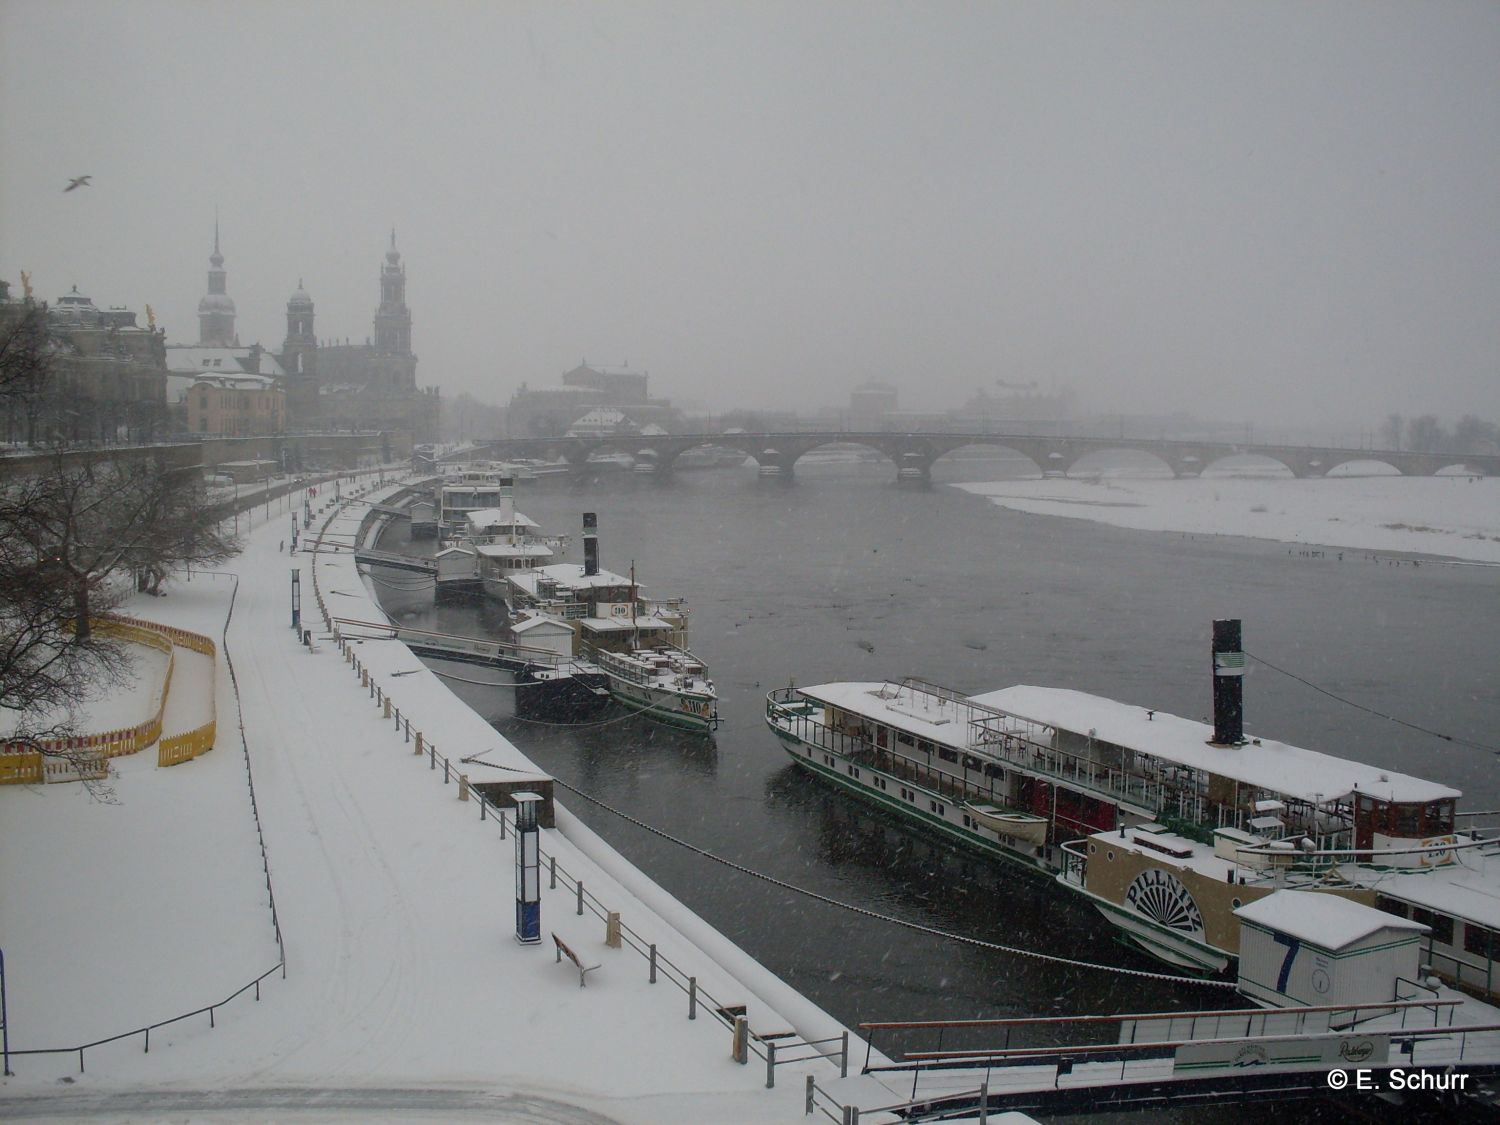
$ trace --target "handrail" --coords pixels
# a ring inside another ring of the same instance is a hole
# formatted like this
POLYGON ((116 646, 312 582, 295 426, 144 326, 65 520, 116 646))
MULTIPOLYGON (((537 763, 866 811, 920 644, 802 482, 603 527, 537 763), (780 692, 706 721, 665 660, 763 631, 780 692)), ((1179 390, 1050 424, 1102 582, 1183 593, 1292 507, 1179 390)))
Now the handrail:
MULTIPOLYGON (((1277 1043, 1318 1042, 1347 1039, 1347 1031, 1330 1031, 1301 1035, 1230 1036, 1214 1038, 1015 1048, 985 1050, 914 1052, 904 1056, 918 1065, 910 1066, 898 1064, 866 1068, 868 1073, 934 1069, 921 1063, 949 1063, 976 1060, 1002 1064, 1011 1060, 1024 1064, 1043 1058, 1107 1055, 1149 1054, 1191 1046, 1242 1043, 1248 1041, 1259 1043, 1277 1043)), ((1447 1039, 1457 1035, 1500 1032, 1500 1023, 1421 1028, 1366 1029, 1361 1035, 1387 1035, 1404 1041, 1433 1038, 1447 1039)))
POLYGON ((79 1072, 84 1074, 84 1052, 89 1049, 105 1045, 138 1035, 145 1036, 144 1053, 149 1053, 149 1036, 151 1031, 206 1013, 210 1014, 210 1027, 216 1026, 214 1013, 253 987, 256 1001, 260 1000, 259 983, 279 970, 285 973, 284 959, 218 1003, 201 1007, 192 1011, 125 1032, 73 1047, 56 1048, 9 1050, 10 1056, 29 1055, 67 1054, 77 1052, 79 1056, 79 1072))
POLYGON ((1206 1018, 1277 1017, 1330 1012, 1348 1012, 1377 1009, 1382 1010, 1439 1006, 1456 1007, 1464 1003, 1460 998, 1435 1001, 1413 1001, 1371 1002, 1355 1004, 1302 1006, 1290 1008, 1256 1008, 1073 1016, 1037 1017, 1021 1017, 951 1021, 910 1021, 862 1022, 857 1025, 858 1030, 914 1030, 989 1027, 1054 1026, 1065 1024, 1097 1024, 1206 1018))

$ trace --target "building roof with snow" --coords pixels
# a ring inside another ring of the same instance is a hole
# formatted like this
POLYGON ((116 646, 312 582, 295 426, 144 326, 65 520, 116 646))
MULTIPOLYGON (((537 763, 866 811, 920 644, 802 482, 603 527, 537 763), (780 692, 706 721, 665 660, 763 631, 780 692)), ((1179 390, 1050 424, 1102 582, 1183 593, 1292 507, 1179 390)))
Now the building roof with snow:
POLYGON ((1070 689, 1016 686, 970 697, 973 702, 1049 726, 1171 762, 1314 803, 1349 797, 1356 792, 1397 803, 1425 803, 1460 798, 1460 791, 1438 783, 1268 739, 1253 738, 1239 746, 1212 745, 1212 725, 1070 689))
POLYGON ((1386 931, 1401 931, 1418 934, 1428 931, 1430 927, 1331 893, 1287 890, 1280 890, 1238 908, 1234 912, 1240 919, 1330 951, 1342 950, 1372 935, 1386 931))

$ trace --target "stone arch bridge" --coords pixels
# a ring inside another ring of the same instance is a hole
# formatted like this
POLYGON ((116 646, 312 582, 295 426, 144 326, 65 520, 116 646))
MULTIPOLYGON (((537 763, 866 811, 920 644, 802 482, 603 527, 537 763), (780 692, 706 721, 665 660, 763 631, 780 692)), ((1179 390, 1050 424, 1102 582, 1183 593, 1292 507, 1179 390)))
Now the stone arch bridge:
POLYGON ((1044 475, 1066 475, 1079 460, 1091 454, 1112 451, 1144 452, 1157 458, 1177 477, 1199 476, 1206 468, 1229 456, 1254 454, 1282 464, 1297 478, 1318 477, 1347 462, 1372 461, 1388 464, 1403 475, 1430 476, 1452 466, 1478 475, 1500 474, 1500 454, 1438 454, 1398 451, 1266 444, 1095 437, 1012 435, 983 433, 787 432, 636 436, 612 435, 584 437, 495 439, 481 444, 477 455, 500 459, 563 460, 575 470, 585 471, 591 455, 625 453, 634 458, 638 469, 670 475, 678 458, 689 450, 710 447, 737 449, 757 461, 763 475, 792 477, 797 461, 811 451, 827 445, 857 445, 877 450, 893 462, 900 480, 928 481, 933 464, 941 457, 967 447, 998 447, 1029 457, 1044 475))

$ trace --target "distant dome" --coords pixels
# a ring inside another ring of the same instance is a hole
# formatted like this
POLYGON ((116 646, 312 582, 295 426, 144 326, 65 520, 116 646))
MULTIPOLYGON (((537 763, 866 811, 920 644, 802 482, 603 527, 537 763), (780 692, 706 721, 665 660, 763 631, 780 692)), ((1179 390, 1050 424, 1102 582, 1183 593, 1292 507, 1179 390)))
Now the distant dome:
POLYGON ((221 313, 231 315, 235 314, 235 303, 227 294, 217 294, 211 293, 204 296, 199 302, 198 309, 199 314, 221 313))
POLYGON ((313 306, 313 302, 311 298, 304 290, 299 287, 290 297, 287 304, 288 310, 306 309, 311 310, 313 306))

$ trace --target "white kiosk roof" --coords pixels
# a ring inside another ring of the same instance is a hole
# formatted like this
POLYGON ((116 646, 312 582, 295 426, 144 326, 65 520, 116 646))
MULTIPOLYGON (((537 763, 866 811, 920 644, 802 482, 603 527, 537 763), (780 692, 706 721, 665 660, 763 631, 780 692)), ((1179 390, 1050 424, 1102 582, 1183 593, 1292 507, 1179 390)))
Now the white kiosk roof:
POLYGON ((1331 893, 1281 890, 1236 909, 1234 913, 1241 919, 1331 951, 1341 950, 1367 937, 1385 930, 1427 931, 1430 927, 1331 893))

